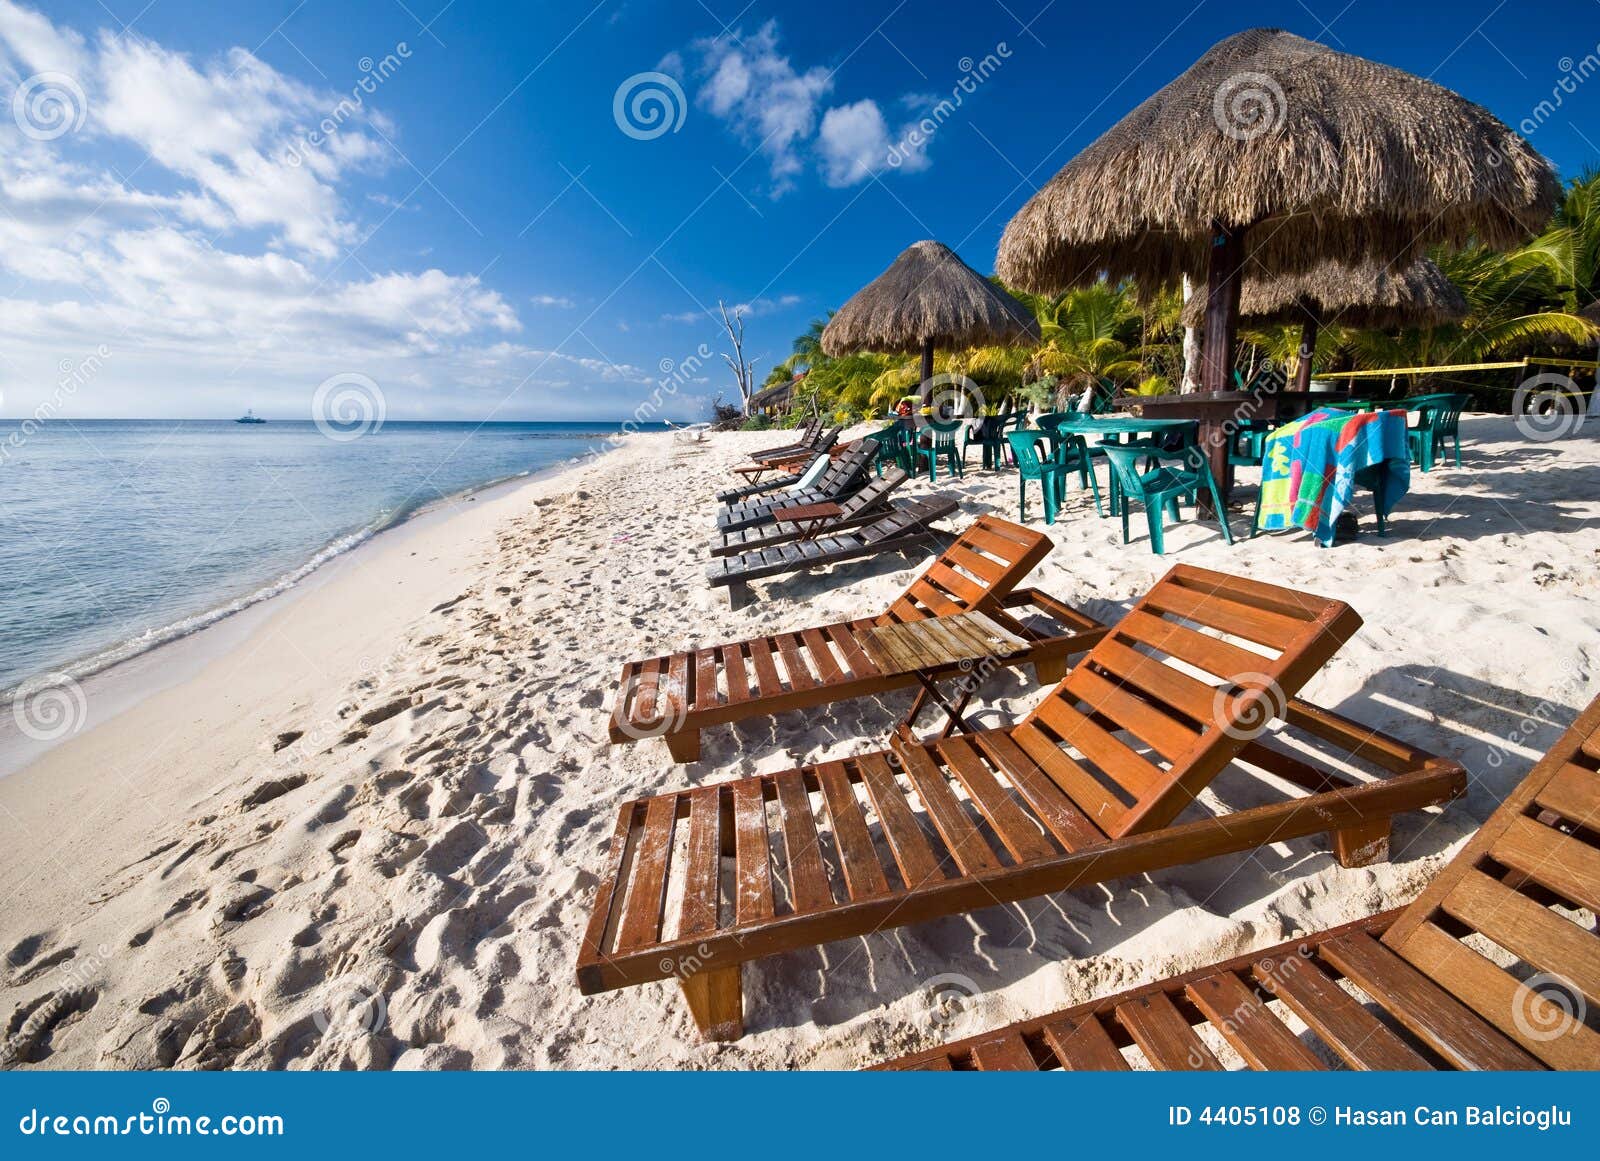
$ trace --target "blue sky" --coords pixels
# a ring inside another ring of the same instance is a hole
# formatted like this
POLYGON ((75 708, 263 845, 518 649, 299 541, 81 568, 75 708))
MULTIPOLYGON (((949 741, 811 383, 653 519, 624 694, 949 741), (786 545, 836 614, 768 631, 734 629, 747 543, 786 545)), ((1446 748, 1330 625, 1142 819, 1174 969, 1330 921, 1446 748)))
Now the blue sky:
MULTIPOLYGON (((1042 0, 783 5, 735 0, 502 4, 436 0, 276 0, 244 4, 174 0, 75 0, 32 6, 0 0, 0 90, 12 97, 0 136, 0 415, 228 417, 249 406, 272 417, 307 418, 317 385, 332 376, 366 375, 379 387, 390 419, 626 418, 668 378, 664 416, 698 417, 730 382, 713 313, 718 300, 748 306, 749 349, 763 375, 811 318, 840 303, 912 241, 935 236, 987 271, 1006 220, 1059 166, 1220 38, 1264 19, 1262 5, 1217 2, 1080 5, 1042 0), (942 98, 960 93, 960 106, 921 144, 906 143, 902 131, 942 98), (665 94, 671 130, 649 122, 652 90, 665 94)), ((1290 0, 1269 17, 1296 33, 1433 78, 1517 125, 1567 175, 1600 161, 1600 80, 1562 81, 1600 65, 1600 3, 1574 0, 1539 4, 1290 0)))

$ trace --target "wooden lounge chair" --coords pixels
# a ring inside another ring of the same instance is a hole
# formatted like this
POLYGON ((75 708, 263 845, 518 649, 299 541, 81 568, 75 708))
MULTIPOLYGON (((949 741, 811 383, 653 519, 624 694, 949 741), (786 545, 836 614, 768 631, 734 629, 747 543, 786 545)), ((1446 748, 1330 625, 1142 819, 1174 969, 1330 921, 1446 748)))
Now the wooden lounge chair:
POLYGON ((820 422, 814 420, 803 438, 786 447, 771 449, 751 455, 751 462, 761 464, 772 464, 814 451, 825 450, 833 445, 843 428, 835 427, 824 431, 820 422))
POLYGON ((1030 642, 1029 651, 1009 664, 1031 664, 1041 685, 1060 680, 1069 657, 1098 643, 1106 627, 1036 589, 1017 589, 1021 581, 1051 550, 1051 542, 1040 533, 985 515, 968 527, 885 612, 878 616, 637 660, 623 665, 608 734, 617 745, 662 736, 676 762, 697 761, 702 728, 915 686, 915 673, 885 671, 866 657, 857 640, 860 632, 877 626, 965 612, 984 612, 1030 642))
POLYGON ((784 470, 769 478, 718 492, 715 498, 719 504, 733 504, 753 496, 776 493, 779 489, 794 490, 810 486, 826 471, 833 461, 827 450, 810 453, 810 460, 793 465, 793 470, 784 470))
MULTIPOLYGON (((858 492, 839 503, 840 514, 823 522, 815 535, 829 535, 869 523, 886 514, 890 506, 889 497, 910 478, 902 469, 894 468, 884 476, 870 479, 858 492)), ((774 514, 774 523, 714 534, 710 550, 713 557, 739 555, 812 536, 804 525, 783 522, 784 508, 778 508, 774 514)))
POLYGON ((798 492, 785 492, 779 495, 748 499, 725 506, 719 510, 716 525, 719 530, 730 531, 773 522, 773 511, 782 507, 823 502, 840 502, 861 488, 869 474, 877 452, 877 444, 869 438, 857 441, 829 466, 812 487, 798 492))
POLYGON ((896 552, 912 553, 936 549, 943 534, 932 523, 953 514, 960 506, 956 499, 937 495, 899 503, 863 527, 775 545, 715 560, 706 575, 711 588, 727 587, 732 608, 736 610, 753 601, 750 581, 896 552))
POLYGON ((753 483, 758 482, 763 474, 774 471, 781 473, 798 471, 817 454, 837 453, 836 443, 843 428, 836 427, 827 430, 807 444, 793 451, 775 454, 767 453, 760 459, 733 468, 732 472, 744 476, 753 483))
POLYGON ((822 431, 822 422, 820 417, 812 417, 789 443, 770 448, 751 455, 751 459, 755 461, 772 458, 776 458, 799 451, 807 450, 822 431))
POLYGON ((1158 1070, 1223 1067, 1194 1029, 1208 1026, 1253 1069, 1317 1069, 1333 1059, 1352 1069, 1600 1069, 1600 1035, 1585 1023, 1584 1008, 1600 1003, 1600 937, 1550 906, 1600 910, 1600 702, 1597 698, 1412 905, 879 1066, 891 1069, 1128 1069, 1123 1047, 1135 1044, 1158 1070), (1309 1031, 1296 1034, 1282 1019, 1291 1012, 1309 1031), (1549 998, 1528 984, 1554 985, 1549 998), (1488 958, 1493 945, 1508 954, 1488 958))
POLYGON ((1342 866, 1363 866, 1386 859, 1392 815, 1448 802, 1465 788, 1463 768, 1300 700, 1294 694, 1361 624, 1346 604, 1180 564, 1144 595, 1019 725, 916 744, 895 735, 888 750, 623 803, 580 953, 576 976, 584 994, 677 977, 703 1035, 720 1040, 742 1035, 741 965, 747 960, 1327 832, 1342 866), (1263 805, 1207 818, 1197 797, 1226 767, 1282 797, 1263 805), (1285 748, 1280 733, 1317 739, 1322 753, 1285 748), (687 842, 672 841, 678 820, 688 819, 687 842), (1330 749, 1357 775, 1327 765, 1330 749))

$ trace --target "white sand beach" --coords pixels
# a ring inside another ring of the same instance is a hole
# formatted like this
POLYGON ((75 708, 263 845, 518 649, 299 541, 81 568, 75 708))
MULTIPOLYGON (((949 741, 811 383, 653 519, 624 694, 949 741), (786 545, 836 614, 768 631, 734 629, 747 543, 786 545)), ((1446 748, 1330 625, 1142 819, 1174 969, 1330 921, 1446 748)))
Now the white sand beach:
MULTIPOLYGON (((1471 790, 1444 811, 1398 817, 1391 863, 1341 870, 1322 837, 759 961, 745 968, 747 1036, 726 1046, 701 1043, 674 983, 581 997, 572 971, 619 801, 853 752, 886 734, 910 700, 908 692, 706 731, 703 761, 678 767, 659 741, 612 748, 605 723, 619 668, 631 657, 881 611, 918 571, 901 556, 765 583, 741 612, 703 581, 716 492, 746 451, 782 442, 774 433, 720 435, 692 445, 666 435, 631 435, 618 450, 377 538, 310 585, 271 602, 253 628, 164 687, 0 781, 0 1005, 7 1067, 380 1068, 848 1068, 1057 1007, 1407 902, 1596 691, 1600 631, 1600 428, 1546 444, 1525 439, 1505 417, 1467 416, 1462 425, 1464 467, 1418 474, 1389 531, 1323 551, 1302 533, 1245 540, 1250 509, 1235 512, 1236 547, 1199 523, 1172 527, 1165 559, 1152 554, 1138 518, 1132 545, 1075 489, 1050 535, 1056 547, 1028 582, 1109 622, 1174 561, 1212 567, 1349 601, 1366 624, 1304 692, 1311 699, 1466 765, 1471 790)), ((1017 475, 978 471, 976 450, 966 479, 908 485, 961 498, 955 529, 985 511, 1016 519, 1017 475)), ((1041 696, 1029 670, 993 678, 975 716, 989 726, 1016 720, 1041 696)), ((1029 484, 1031 524, 1043 528, 1037 485, 1029 484)))

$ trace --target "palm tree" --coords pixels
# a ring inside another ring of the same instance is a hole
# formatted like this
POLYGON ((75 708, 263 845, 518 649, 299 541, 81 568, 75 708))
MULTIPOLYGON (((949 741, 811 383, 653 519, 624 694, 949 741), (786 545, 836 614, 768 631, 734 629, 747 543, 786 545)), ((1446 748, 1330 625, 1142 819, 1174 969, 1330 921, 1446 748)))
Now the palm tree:
POLYGON ((1570 182, 1562 204, 1548 228, 1534 240, 1511 256, 1511 264, 1519 270, 1538 268, 1546 271, 1555 284, 1565 313, 1575 314, 1600 298, 1600 172, 1591 170, 1570 182))

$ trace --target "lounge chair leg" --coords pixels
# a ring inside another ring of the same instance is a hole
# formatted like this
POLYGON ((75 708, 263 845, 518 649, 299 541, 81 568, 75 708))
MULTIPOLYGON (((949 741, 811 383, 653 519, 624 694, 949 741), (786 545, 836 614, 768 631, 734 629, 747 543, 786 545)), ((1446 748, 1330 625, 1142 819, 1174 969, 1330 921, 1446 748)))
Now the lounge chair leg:
POLYGON ((716 969, 704 968, 680 978, 680 985, 701 1034, 707 1041, 732 1041, 741 1038, 744 1032, 740 964, 730 968, 716 969))
POLYGON ((730 606, 733 611, 738 611, 753 601, 753 592, 746 582, 735 582, 728 586, 730 606))
POLYGON ((1389 846, 1391 819, 1385 818, 1333 832, 1335 854, 1341 866, 1347 868, 1363 867, 1387 861, 1389 857, 1389 846))
POLYGON ((1056 658, 1036 661, 1033 666, 1037 683, 1041 686, 1053 686, 1064 679, 1068 668, 1068 664, 1066 658, 1056 658))
POLYGON ((688 729, 664 735, 672 759, 678 763, 690 763, 699 761, 701 756, 701 738, 699 729, 688 729))

